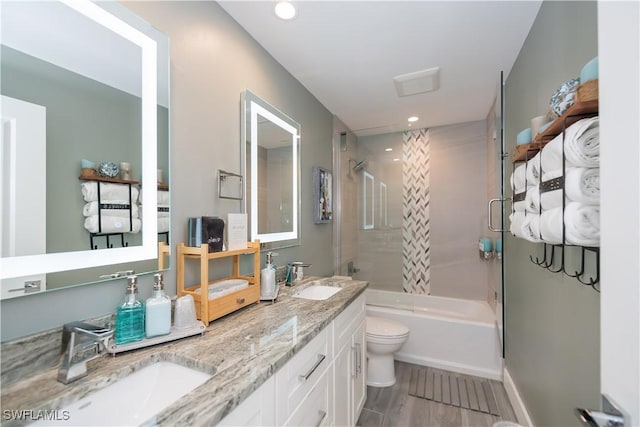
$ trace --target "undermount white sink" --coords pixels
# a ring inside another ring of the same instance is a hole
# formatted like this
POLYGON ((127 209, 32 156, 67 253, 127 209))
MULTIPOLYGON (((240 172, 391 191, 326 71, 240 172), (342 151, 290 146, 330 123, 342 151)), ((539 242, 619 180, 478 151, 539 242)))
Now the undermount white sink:
POLYGON ((126 377, 120 379, 106 388, 99 390, 68 406, 57 411, 59 421, 46 420, 31 425, 62 426, 138 426, 149 422, 153 425, 153 417, 177 400, 210 379, 212 375, 168 361, 159 361, 143 368, 126 377), (64 421, 60 418, 69 418, 64 421))
POLYGON ((292 297, 313 300, 325 300, 329 298, 341 290, 340 287, 321 285, 311 285, 292 295, 292 297))

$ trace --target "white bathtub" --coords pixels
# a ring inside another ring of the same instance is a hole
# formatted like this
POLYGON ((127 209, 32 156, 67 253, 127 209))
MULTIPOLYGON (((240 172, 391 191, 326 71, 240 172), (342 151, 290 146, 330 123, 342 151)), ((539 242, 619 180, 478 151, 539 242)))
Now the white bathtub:
POLYGON ((500 344, 494 314, 488 303, 481 301, 419 295, 367 289, 366 293, 367 315, 387 318, 400 321, 410 328, 410 334, 408 340, 396 354, 395 359, 406 362, 498 380, 502 380, 502 360, 500 352, 500 344))

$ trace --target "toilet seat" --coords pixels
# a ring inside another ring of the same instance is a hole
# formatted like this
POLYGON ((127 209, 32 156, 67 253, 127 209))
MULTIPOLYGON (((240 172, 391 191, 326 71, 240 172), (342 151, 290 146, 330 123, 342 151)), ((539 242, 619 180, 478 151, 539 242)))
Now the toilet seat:
POLYGON ((405 325, 399 322, 390 319, 368 316, 366 318, 366 336, 368 337, 380 339, 386 339, 403 338, 409 335, 409 328, 405 325))

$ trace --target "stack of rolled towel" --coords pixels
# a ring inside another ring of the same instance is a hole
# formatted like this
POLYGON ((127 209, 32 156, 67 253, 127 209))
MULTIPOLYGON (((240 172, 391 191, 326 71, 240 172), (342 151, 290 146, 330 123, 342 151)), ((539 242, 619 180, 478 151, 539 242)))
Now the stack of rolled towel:
POLYGON ((131 198, 129 194, 129 185, 123 184, 106 183, 93 181, 88 181, 81 184, 81 192, 86 203, 83 208, 83 213, 85 217, 84 226, 90 233, 138 233, 142 227, 137 203, 139 192, 135 186, 131 186, 131 198), (101 210, 98 200, 98 185, 100 185, 100 198, 101 210), (100 209, 100 218, 97 214, 100 209))
POLYGON ((542 149, 543 181, 548 181, 562 176, 562 148, 564 144, 565 167, 564 178, 564 216, 563 211, 562 189, 542 193, 541 198, 542 214, 540 220, 541 237, 545 241, 556 244, 562 243, 562 229, 564 217, 565 244, 585 246, 600 246, 600 193, 599 148, 599 121, 597 117, 578 121, 566 130, 564 143, 560 134, 542 149))
POLYGON ((523 186, 527 193, 524 202, 514 203, 514 212, 511 216, 511 231, 513 235, 534 242, 542 241, 553 244, 561 244, 564 220, 565 244, 585 246, 599 246, 600 236, 599 206, 600 200, 599 167, 599 127, 598 117, 578 121, 565 131, 565 138, 560 134, 545 146, 540 153, 524 165, 520 165, 514 172, 512 179, 514 194, 518 193, 518 183, 523 186), (564 192, 565 200, 563 213, 563 189, 559 187, 552 191, 540 192, 540 184, 563 176, 563 146, 565 159, 564 180, 564 192))
POLYGON ((513 203, 514 212, 510 216, 510 231, 514 236, 528 240, 532 242, 540 242, 539 219, 540 206, 539 205, 539 186, 541 174, 540 163, 540 159, 539 154, 526 163, 518 166, 514 171, 511 181, 514 196, 525 194, 524 198, 513 203))
POLYGON ((170 231, 170 214, 169 210, 170 206, 170 198, 169 191, 158 190, 157 200, 158 210, 158 233, 162 233, 170 231))

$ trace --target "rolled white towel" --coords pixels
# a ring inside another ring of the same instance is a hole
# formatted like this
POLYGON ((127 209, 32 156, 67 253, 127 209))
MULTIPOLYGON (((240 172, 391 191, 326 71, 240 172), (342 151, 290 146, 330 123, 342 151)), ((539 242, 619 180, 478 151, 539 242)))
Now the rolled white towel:
POLYGON ((158 215, 157 213, 158 218, 163 217, 169 217, 170 215, 170 210, 168 205, 158 205, 158 215))
POLYGON ((538 184, 533 186, 528 186, 525 201, 526 207, 526 211, 530 213, 539 214, 540 212, 540 193, 538 184))
MULTIPOLYGON (((102 209, 101 214, 105 216, 120 217, 129 217, 129 209, 102 209)), ((89 216, 98 215, 98 202, 94 201, 85 204, 83 208, 83 215, 87 217, 89 216)), ((121 200, 107 201, 109 202, 103 200, 103 205, 111 204, 116 205, 128 205, 128 200, 121 200)), ((131 207, 131 214, 133 218, 139 218, 138 205, 134 204, 131 207)))
POLYGON ((565 179, 565 188, 566 196, 572 201, 579 202, 588 205, 598 205, 600 202, 600 168, 570 168, 565 179))
POLYGON ((513 175, 513 189, 517 192, 518 189, 524 189, 526 186, 526 164, 521 164, 514 170, 513 175))
MULTIPOLYGON (((129 200, 129 185, 125 184, 119 184, 91 181, 81 183, 81 189, 83 197, 86 202, 98 201, 97 184, 100 184, 100 197, 101 201, 108 200, 129 200)), ((131 199, 133 204, 137 201, 139 192, 137 187, 131 185, 131 199)))
MULTIPOLYGON (((592 206, 570 201, 565 207, 564 219, 565 223, 565 240, 566 244, 585 246, 599 246, 600 242, 600 225, 599 206, 592 206)), ((540 219, 540 231, 543 240, 549 243, 556 244, 562 244, 562 208, 557 208, 543 212, 540 219)))
MULTIPOLYGON (((600 183, 599 168, 584 168, 570 167, 566 168, 565 189, 565 195, 568 202, 572 201, 590 205, 598 205, 600 198, 600 183)), ((562 207, 562 189, 545 192, 541 194, 541 202, 542 210, 547 210, 559 207, 562 207)), ((560 176, 562 171, 558 170, 543 174, 542 182, 545 182, 560 176)))
POLYGON ((526 196, 526 191, 523 189, 519 191, 515 190, 517 191, 514 193, 514 201, 516 195, 520 195, 525 192, 524 198, 521 198, 521 200, 513 202, 513 209, 516 211, 521 212, 525 212, 527 207, 526 196))
POLYGON ((527 186, 539 184, 541 175, 541 170, 540 166, 541 162, 541 156, 539 152, 535 156, 526 163, 526 184, 527 186))
POLYGON ((560 207, 543 211, 540 217, 539 225, 542 241, 552 244, 562 244, 562 208, 560 207))
POLYGON ((562 169, 562 152, 564 144, 565 158, 568 167, 582 167, 593 168, 599 166, 599 134, 598 117, 588 119, 584 119, 575 123, 566 130, 566 137, 563 145, 562 133, 558 135, 543 148, 541 152, 541 164, 542 172, 545 173, 560 169, 562 169))
POLYGON ((170 231, 170 218, 168 217, 159 217, 157 221, 158 234, 159 233, 166 232, 170 231))
POLYGON ((106 216, 101 216, 102 226, 100 231, 98 225, 98 215, 85 217, 84 227, 90 232, 95 233, 138 233, 141 228, 141 220, 136 218, 133 219, 133 230, 130 232, 129 218, 106 216))
POLYGON ((575 202, 570 202, 565 208, 565 234, 567 243, 575 245, 586 246, 600 246, 600 207, 587 205, 575 202))
POLYGON ((523 238, 526 233, 523 232, 523 224, 525 220, 525 213, 520 211, 515 212, 511 213, 509 218, 510 222, 510 233, 516 237, 523 238))
POLYGON ((539 223, 540 215, 536 214, 527 214, 522 225, 524 236, 522 237, 531 242, 536 243, 541 242, 539 223))

